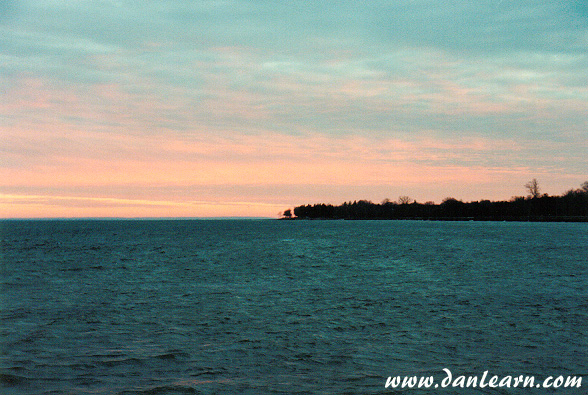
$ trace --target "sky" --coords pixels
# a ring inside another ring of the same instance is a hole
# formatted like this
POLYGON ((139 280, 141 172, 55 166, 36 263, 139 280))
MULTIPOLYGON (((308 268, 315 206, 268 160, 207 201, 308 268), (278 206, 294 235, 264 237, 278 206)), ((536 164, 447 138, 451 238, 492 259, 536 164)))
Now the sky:
POLYGON ((304 204, 344 202, 363 199, 375 202, 407 195, 420 202, 440 202, 448 196, 463 200, 503 200, 526 195, 525 184, 536 177, 543 193, 558 195, 588 180, 588 3, 583 0, 397 0, 381 1, 225 0, 101 0, 0 0, 0 217, 276 217, 286 209, 304 204))

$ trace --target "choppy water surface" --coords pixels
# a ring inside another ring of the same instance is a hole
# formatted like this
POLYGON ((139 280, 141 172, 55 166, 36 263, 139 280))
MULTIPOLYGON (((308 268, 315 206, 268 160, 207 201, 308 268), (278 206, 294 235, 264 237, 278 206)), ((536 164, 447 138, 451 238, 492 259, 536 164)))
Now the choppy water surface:
MULTIPOLYGON (((495 375, 583 376, 582 389, 557 389, 561 394, 584 394, 588 385, 588 224, 483 222, 196 220, 185 221, 1 221, 1 298, 0 380, 5 394, 85 393, 90 394, 358 394, 400 393, 383 387, 388 376, 408 375, 445 377, 441 369, 448 368, 456 375, 481 375, 486 370, 495 375)), ((549 390, 475 389, 414 389, 411 394, 553 393, 549 390)))

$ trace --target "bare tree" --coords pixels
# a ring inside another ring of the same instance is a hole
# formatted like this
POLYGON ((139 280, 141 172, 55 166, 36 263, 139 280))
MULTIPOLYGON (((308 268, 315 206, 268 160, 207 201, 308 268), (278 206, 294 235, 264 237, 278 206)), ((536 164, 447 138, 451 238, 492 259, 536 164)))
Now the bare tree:
POLYGON ((533 179, 526 184, 525 183, 525 187, 529 192, 530 196, 533 198, 538 198, 540 195, 540 188, 537 179, 533 178, 533 179))
POLYGON ((588 181, 585 181, 581 186, 582 190, 584 193, 588 193, 588 181))
POLYGON ((408 196, 400 196, 398 199, 398 204, 410 204, 412 201, 412 199, 408 196))

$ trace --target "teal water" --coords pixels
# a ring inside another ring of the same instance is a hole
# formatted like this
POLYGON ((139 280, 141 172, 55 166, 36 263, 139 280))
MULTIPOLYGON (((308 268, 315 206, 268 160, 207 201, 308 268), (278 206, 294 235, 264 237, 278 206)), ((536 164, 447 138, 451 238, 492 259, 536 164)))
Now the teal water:
POLYGON ((79 220, 73 221, 1 221, 1 265, 0 382, 3 394, 378 394, 407 393, 383 388, 388 376, 429 376, 444 379, 443 367, 456 375, 534 375, 539 381, 549 376, 583 376, 582 388, 538 389, 411 389, 410 394, 456 393, 475 394, 545 393, 584 394, 588 385, 588 224, 546 223, 377 221, 282 221, 260 220, 184 221, 79 220))

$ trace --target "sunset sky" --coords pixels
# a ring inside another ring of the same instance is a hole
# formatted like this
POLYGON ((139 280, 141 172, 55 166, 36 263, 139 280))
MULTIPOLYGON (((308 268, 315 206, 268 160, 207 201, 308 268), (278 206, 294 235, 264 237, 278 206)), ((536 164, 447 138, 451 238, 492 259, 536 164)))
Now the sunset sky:
POLYGON ((524 183, 537 177, 543 192, 558 195, 588 180, 588 2, 581 0, 498 0, 282 1, 134 0, 106 1, 0 0, 0 217, 144 217, 277 216, 280 211, 305 203, 333 203, 363 199, 379 202, 406 194, 420 202, 441 202, 442 198, 506 200, 526 193, 524 183))

